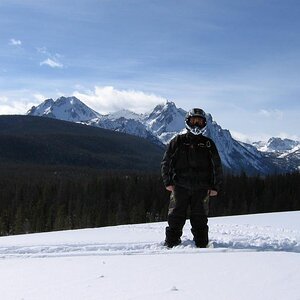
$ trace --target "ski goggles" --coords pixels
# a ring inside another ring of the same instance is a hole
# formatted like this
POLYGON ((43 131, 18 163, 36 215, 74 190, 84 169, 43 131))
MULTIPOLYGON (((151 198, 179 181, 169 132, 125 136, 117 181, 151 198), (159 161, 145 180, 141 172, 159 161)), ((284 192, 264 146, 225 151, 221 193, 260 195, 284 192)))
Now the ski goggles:
POLYGON ((206 123, 204 118, 196 116, 194 117, 190 117, 189 122, 189 124, 193 126, 197 125, 201 127, 205 126, 205 122, 206 123))

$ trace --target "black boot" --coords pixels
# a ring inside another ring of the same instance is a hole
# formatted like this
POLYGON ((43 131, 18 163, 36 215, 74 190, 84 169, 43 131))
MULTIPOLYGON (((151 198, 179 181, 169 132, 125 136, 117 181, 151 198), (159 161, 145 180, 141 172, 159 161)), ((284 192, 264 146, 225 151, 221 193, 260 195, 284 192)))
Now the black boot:
POLYGON ((182 234, 182 230, 175 229, 168 227, 166 227, 166 237, 164 245, 170 248, 174 247, 182 243, 180 238, 182 234))
POLYGON ((181 240, 180 238, 176 241, 170 241, 166 239, 164 243, 164 247, 165 246, 169 248, 172 248, 181 244, 181 240))
POLYGON ((201 248, 206 248, 208 244, 209 241, 208 236, 208 227, 205 229, 200 229, 202 230, 196 229, 198 230, 193 229, 191 230, 193 235, 194 235, 194 240, 196 247, 201 248))

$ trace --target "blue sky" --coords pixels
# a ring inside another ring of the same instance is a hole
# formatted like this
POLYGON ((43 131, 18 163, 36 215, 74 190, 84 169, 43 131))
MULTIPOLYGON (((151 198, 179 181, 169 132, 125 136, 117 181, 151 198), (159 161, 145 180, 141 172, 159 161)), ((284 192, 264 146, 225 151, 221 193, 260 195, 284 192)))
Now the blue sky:
POLYGON ((75 95, 97 111, 104 113, 122 108, 128 108, 140 112, 147 111, 166 99, 174 101, 178 107, 186 109, 199 106, 211 114, 220 125, 244 140, 255 140, 278 136, 299 139, 300 84, 300 2, 295 0, 277 1, 209 0, 83 0, 79 1, 59 0, 0 0, 0 114, 25 113, 32 105, 36 105, 47 98, 75 95))

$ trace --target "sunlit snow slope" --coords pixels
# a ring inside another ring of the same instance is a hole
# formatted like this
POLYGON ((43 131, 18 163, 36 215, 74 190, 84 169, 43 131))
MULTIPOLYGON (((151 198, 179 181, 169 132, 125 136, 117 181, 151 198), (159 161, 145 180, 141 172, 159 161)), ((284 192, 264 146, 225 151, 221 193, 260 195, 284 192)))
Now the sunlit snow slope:
POLYGON ((192 240, 189 221, 185 225, 182 245, 167 250, 163 245, 165 223, 154 223, 57 232, 4 237, 0 237, 0 299, 212 299, 300 299, 300 212, 281 213, 215 218, 210 219, 210 237, 213 248, 203 249, 195 248, 192 240))

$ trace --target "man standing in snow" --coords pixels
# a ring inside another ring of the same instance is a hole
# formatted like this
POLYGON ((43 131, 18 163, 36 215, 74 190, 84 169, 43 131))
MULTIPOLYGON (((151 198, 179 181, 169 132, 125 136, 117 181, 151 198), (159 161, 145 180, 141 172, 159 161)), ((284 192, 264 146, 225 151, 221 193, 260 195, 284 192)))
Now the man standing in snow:
POLYGON ((202 248, 206 247, 208 243, 208 221, 207 217, 208 213, 208 204, 209 196, 216 196, 220 188, 222 180, 222 169, 220 157, 214 142, 210 139, 202 135, 206 125, 206 116, 204 111, 198 108, 194 108, 187 113, 185 120, 185 125, 188 133, 178 135, 172 139, 164 155, 161 165, 161 172, 165 187, 171 194, 168 215, 168 226, 166 230, 165 246, 173 247, 181 243, 182 230, 185 223, 187 210, 190 205, 191 212, 190 219, 192 228, 191 230, 194 237, 195 245, 202 248))

